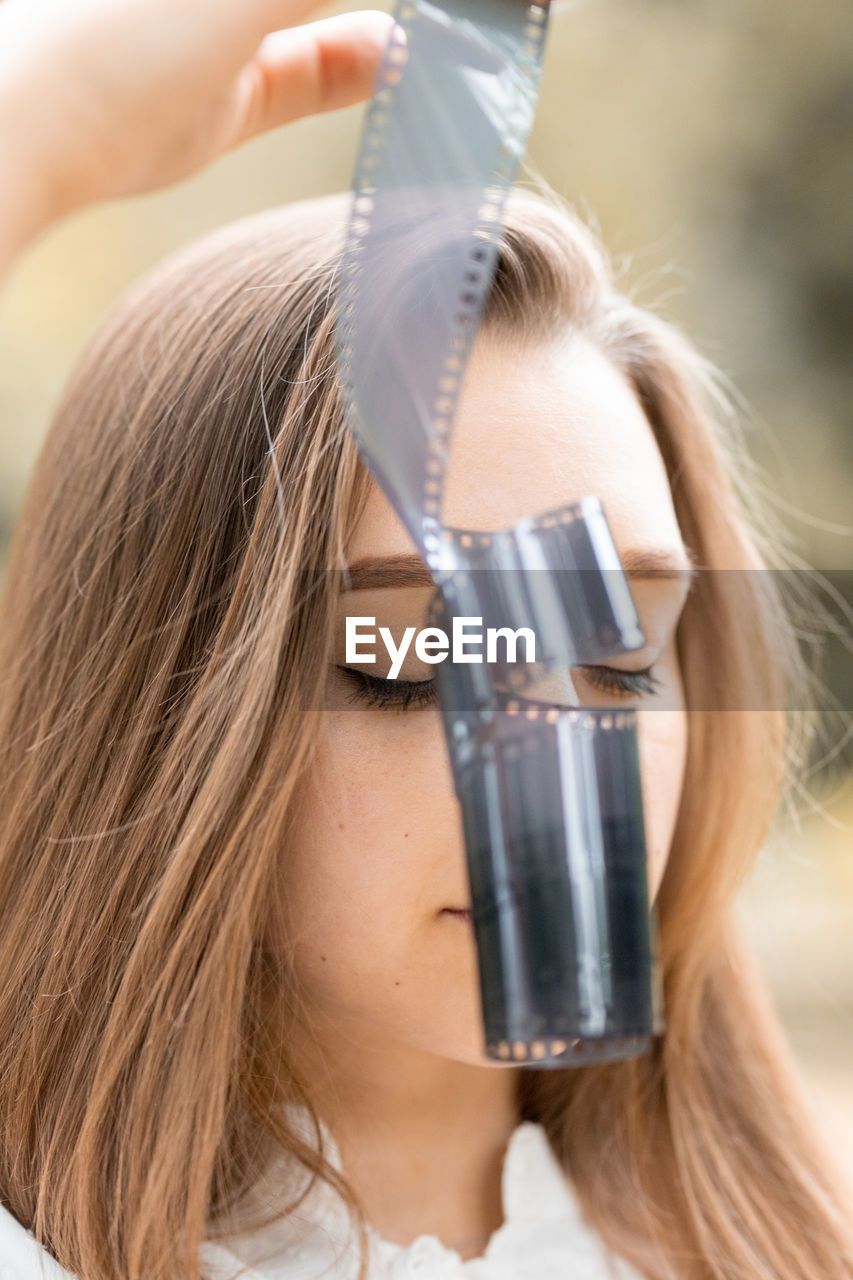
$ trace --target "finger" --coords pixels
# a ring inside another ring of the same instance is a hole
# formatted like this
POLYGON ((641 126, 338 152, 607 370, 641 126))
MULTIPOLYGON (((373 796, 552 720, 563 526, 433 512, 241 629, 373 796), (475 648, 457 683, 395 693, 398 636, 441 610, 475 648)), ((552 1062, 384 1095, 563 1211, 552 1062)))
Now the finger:
POLYGON ((249 86, 237 141, 243 141, 269 129, 309 115, 341 108, 366 99, 373 91, 378 65, 394 24, 391 14, 371 10, 332 17, 285 31, 275 31, 265 38, 247 72, 249 86))

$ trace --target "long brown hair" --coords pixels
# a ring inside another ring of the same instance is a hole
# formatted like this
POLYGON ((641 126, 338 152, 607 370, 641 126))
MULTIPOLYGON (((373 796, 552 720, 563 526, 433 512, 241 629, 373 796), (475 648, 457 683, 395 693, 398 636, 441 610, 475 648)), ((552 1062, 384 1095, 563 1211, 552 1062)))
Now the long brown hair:
MULTIPOLYGON (((173 257, 127 294, 100 331, 72 379, 41 450, 14 533, 0 601, 0 1182, 0 1198, 64 1266, 88 1280, 169 1280, 200 1277, 198 1246, 231 1221, 275 1152, 330 1183, 359 1220, 356 1194, 316 1145, 287 1123, 287 1102, 311 1107, 308 1088, 288 1056, 287 1021, 299 997, 287 971, 264 944, 268 907, 300 782, 313 756, 315 717, 301 709, 326 679, 336 578, 370 484, 341 417, 334 362, 334 287, 349 199, 341 195, 300 203, 231 225, 173 257)), ((842 1175, 819 1144, 791 1055, 733 914, 733 895, 763 843, 784 783, 804 751, 781 712, 738 712, 758 689, 765 707, 784 707, 786 686, 805 677, 780 598, 763 575, 742 574, 723 591, 717 574, 702 574, 677 630, 689 708, 688 764, 676 830, 657 900, 668 1029, 650 1054, 626 1061, 540 1072, 518 1068, 520 1117, 541 1121, 598 1235, 654 1280, 851 1280, 853 1261, 842 1175)), ((635 387, 659 441, 684 539, 707 569, 766 564, 766 538, 733 482, 739 445, 720 418, 715 374, 676 330, 619 293, 595 238, 556 200, 517 190, 510 198, 485 325, 536 342, 569 325, 596 341, 635 387)))

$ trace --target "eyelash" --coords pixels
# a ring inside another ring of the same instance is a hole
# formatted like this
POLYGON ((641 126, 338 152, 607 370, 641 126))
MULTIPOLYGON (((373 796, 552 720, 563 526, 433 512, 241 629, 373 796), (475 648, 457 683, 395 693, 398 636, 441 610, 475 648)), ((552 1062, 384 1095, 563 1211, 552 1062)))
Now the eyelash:
MULTIPOLYGON (((371 707, 383 709, 393 706, 403 711, 430 705, 436 702, 436 688, 434 679, 423 681, 392 680, 374 677, 362 671, 341 665, 337 668, 353 685, 350 701, 362 701, 371 707)), ((582 669, 588 682, 601 692, 618 695, 654 694, 661 682, 653 673, 653 666, 632 673, 605 666, 590 665, 582 669), (588 672, 597 672, 598 679, 590 679, 588 672)))

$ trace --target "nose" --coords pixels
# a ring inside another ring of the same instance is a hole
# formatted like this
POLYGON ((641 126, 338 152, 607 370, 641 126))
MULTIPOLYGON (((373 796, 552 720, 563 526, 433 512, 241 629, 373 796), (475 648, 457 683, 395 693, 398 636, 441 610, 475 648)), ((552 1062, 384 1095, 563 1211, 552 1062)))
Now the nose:
POLYGON ((533 700, 571 707, 581 706, 581 702, 571 675, 570 668, 548 671, 534 676, 513 691, 524 697, 533 700))

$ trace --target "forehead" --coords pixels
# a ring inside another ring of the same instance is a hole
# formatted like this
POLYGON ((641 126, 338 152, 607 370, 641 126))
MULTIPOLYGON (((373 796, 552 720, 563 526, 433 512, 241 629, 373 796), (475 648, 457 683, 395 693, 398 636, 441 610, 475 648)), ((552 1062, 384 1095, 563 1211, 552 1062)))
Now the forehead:
MULTIPOLYGON (((457 528, 492 530, 507 527, 523 516, 537 515, 590 494, 600 497, 620 554, 625 547, 681 547, 681 541, 665 468, 650 425, 631 386, 611 362, 586 340, 573 337, 546 345, 520 345, 507 338, 498 341, 490 334, 478 338, 471 355, 455 417, 442 508, 442 522, 457 528)), ((414 544, 380 488, 373 486, 362 518, 349 546, 350 563, 364 556, 389 555, 414 551, 414 544)))

